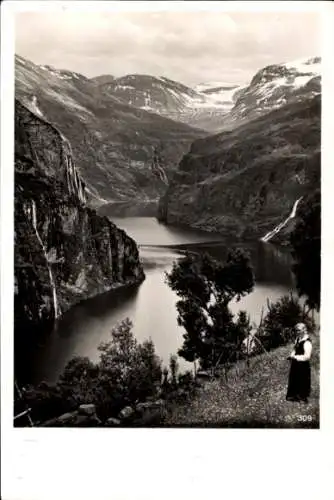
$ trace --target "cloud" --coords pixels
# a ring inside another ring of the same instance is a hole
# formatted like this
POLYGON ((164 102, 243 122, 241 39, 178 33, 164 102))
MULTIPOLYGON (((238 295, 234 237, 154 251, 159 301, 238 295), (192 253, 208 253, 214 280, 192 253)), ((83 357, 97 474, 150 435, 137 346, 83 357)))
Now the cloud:
POLYGON ((216 80, 247 82, 259 68, 268 64, 319 54, 319 21, 315 13, 297 12, 276 13, 214 12, 103 12, 57 11, 53 12, 28 12, 16 14, 16 52, 38 64, 48 64, 80 72, 88 76, 110 73, 119 76, 129 73, 146 73, 166 76, 190 84, 201 81, 216 80))

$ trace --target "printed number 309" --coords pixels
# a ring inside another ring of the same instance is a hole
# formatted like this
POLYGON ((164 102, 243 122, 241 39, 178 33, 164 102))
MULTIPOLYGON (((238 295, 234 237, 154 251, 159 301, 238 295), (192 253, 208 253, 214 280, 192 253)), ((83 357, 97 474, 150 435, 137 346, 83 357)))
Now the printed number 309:
POLYGON ((301 415, 297 416, 298 421, 303 422, 308 422, 312 421, 312 416, 310 415, 301 415))

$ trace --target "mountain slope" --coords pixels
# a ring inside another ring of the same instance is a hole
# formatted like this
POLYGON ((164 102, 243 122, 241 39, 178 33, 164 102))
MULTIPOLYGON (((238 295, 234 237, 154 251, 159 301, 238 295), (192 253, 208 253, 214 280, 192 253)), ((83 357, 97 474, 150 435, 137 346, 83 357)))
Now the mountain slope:
POLYGON ((289 216, 297 199, 315 188, 320 183, 320 119, 321 95, 296 100, 227 132, 195 141, 190 151, 182 160, 178 170, 160 204, 160 219, 169 223, 182 224, 211 231, 218 231, 231 238, 261 238, 289 216))
POLYGON ((16 60, 16 98, 36 114, 58 127, 71 143, 74 157, 86 184, 86 191, 91 203, 98 206, 108 202, 145 204, 150 203, 156 204, 183 154, 188 151, 191 142, 206 133, 188 126, 124 104, 116 97, 101 91, 98 85, 80 74, 38 66, 18 56, 16 60))

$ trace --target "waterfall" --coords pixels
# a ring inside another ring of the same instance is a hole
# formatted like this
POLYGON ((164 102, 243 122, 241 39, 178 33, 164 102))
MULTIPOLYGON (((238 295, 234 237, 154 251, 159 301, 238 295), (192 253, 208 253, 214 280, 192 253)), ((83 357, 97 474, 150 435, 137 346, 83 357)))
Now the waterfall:
POLYGON ((80 176, 77 170, 73 161, 73 155, 71 146, 69 142, 63 134, 59 132, 62 140, 61 145, 61 152, 62 160, 65 165, 66 173, 66 182, 69 193, 77 195, 81 203, 86 203, 86 199, 85 192, 83 188, 83 184, 80 176), (68 151, 65 151, 67 147, 68 151))
POLYGON ((280 232, 283 227, 287 224, 289 220, 295 218, 298 204, 302 198, 301 196, 300 198, 296 200, 294 204, 291 212, 289 216, 282 222, 278 225, 271 231, 266 234, 262 239, 261 237, 261 241, 266 242, 267 242, 275 235, 280 232))
POLYGON ((109 203, 110 201, 111 200, 107 200, 103 198, 102 198, 94 193, 86 184, 85 190, 91 195, 98 200, 103 202, 104 203, 109 203))
MULTIPOLYGON (((36 205, 34 200, 31 201, 32 220, 32 224, 35 231, 36 236, 42 248, 45 258, 47 265, 49 275, 50 283, 52 290, 53 300, 54 312, 54 316, 56 320, 60 316, 60 312, 58 306, 56 287, 51 268, 48 258, 47 252, 37 228, 36 205)), ((28 214, 31 211, 29 210, 28 214)))

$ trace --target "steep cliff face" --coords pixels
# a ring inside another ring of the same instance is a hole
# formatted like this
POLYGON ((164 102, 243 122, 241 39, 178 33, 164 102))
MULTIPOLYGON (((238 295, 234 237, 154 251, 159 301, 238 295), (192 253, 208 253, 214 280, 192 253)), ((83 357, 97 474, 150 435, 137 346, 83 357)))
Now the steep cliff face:
POLYGON ((57 129, 34 114, 16 100, 15 115, 15 337, 16 351, 22 351, 26 341, 31 342, 45 324, 54 320, 77 302, 121 285, 140 282, 144 276, 135 242, 106 218, 98 216, 95 211, 86 206, 85 195, 85 186, 78 173, 74 164, 70 145, 57 129))
POLYGON ((231 238, 262 238, 279 225, 284 223, 291 213, 298 199, 314 189, 320 182, 320 95, 289 104, 256 119, 233 130, 193 142, 190 153, 184 157, 167 191, 160 204, 160 218, 168 223, 182 224, 210 231, 218 231, 231 238))

